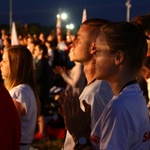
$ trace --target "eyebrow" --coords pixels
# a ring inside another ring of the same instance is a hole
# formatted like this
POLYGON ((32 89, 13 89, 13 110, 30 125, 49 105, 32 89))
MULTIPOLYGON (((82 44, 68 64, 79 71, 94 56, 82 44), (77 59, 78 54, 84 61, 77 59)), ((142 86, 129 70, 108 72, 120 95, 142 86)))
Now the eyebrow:
POLYGON ((118 50, 97 50, 96 48, 96 52, 97 54, 101 52, 105 53, 112 54, 116 53, 118 50))
POLYGON ((76 35, 77 37, 81 36, 78 32, 76 35))

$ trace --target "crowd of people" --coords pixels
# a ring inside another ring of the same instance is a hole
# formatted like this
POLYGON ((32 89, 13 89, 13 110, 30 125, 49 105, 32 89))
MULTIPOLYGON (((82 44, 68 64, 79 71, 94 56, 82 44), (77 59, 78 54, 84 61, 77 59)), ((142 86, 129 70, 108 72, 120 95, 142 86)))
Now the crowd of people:
POLYGON ((7 120, 3 118, 2 133, 6 132, 8 137, 2 139, 3 143, 0 147, 6 150, 29 150, 31 144, 34 138, 39 140, 46 138, 45 125, 45 107, 49 99, 51 89, 59 90, 56 87, 61 87, 58 100, 60 107, 58 111, 64 119, 65 126, 67 130, 65 137, 63 149, 66 150, 121 150, 150 150, 150 101, 150 41, 150 14, 141 16, 137 16, 130 22, 121 21, 115 22, 100 18, 94 18, 84 21, 81 25, 76 35, 65 38, 61 35, 49 35, 47 36, 43 33, 36 35, 27 34, 27 36, 18 36, 19 45, 11 45, 11 35, 7 34, 4 30, 1 30, 0 44, 1 54, 1 61, 0 65, 1 75, 1 83, 0 88, 2 97, 1 102, 3 107, 1 112, 1 116, 5 115, 7 110, 7 120), (8 124, 12 125, 8 132, 8 124))

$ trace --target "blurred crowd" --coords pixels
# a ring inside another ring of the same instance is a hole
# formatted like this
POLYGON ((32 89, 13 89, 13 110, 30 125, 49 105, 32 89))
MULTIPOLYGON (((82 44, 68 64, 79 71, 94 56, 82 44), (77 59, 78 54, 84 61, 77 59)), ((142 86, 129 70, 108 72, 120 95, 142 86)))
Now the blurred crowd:
MULTIPOLYGON (((41 105, 41 112, 38 118, 37 132, 34 137, 36 139, 41 139, 45 138, 46 131, 46 123, 49 123, 45 118, 46 116, 53 115, 56 117, 54 114, 56 114, 58 106, 57 100, 59 99, 59 93, 66 90, 71 90, 75 93, 80 94, 86 84, 86 80, 84 75, 83 68, 81 64, 73 61, 71 49, 71 45, 77 36, 71 35, 68 31, 67 35, 57 34, 51 34, 47 35, 42 32, 38 35, 32 35, 27 32, 25 36, 18 35, 18 41, 19 45, 24 46, 31 52, 33 59, 33 67, 34 75, 38 91, 38 94, 41 105)), ((7 48, 11 47, 11 43, 12 35, 5 30, 1 28, 0 45, 0 61, 2 60, 2 56, 4 52, 7 48)), ((64 127, 63 120, 59 114, 58 114, 57 118, 62 122, 59 122, 59 127, 64 127)), ((2 84, 4 82, 0 73, 0 80, 2 84)))
MULTIPOLYGON (((68 34, 67 36, 63 35, 58 35, 50 34, 48 35, 42 32, 38 35, 32 35, 28 33, 27 32, 25 36, 21 35, 18 35, 18 41, 19 45, 22 45, 27 47, 30 51, 32 53, 33 59, 37 58, 37 56, 35 56, 35 52, 36 46, 40 44, 44 50, 43 55, 46 59, 48 62, 50 70, 52 74, 55 72, 51 71, 57 66, 61 66, 66 68, 66 70, 67 70, 71 69, 74 65, 74 62, 71 62, 68 56, 70 49, 70 45, 73 41, 75 39, 75 35, 72 35, 68 34)), ((11 47, 11 36, 8 32, 7 30, 1 29, 0 38, 0 52, 1 56, 6 48, 7 49, 10 45, 11 47)), ((57 83, 64 87, 65 86, 64 83, 56 82, 54 83, 57 84, 57 83)), ((51 82, 55 80, 51 80, 50 86, 53 86, 54 82, 53 83, 51 82)))

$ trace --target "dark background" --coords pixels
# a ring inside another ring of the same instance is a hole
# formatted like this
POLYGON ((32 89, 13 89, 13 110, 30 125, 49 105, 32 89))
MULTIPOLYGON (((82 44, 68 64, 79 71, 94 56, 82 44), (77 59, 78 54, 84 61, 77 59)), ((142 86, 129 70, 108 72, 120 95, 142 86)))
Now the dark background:
MULTIPOLYGON (((36 23, 46 26, 54 26, 56 23, 56 16, 60 7, 62 12, 66 12, 68 15, 68 19, 62 24, 72 23, 76 26, 79 26, 81 22, 82 14, 84 8, 86 8, 87 12, 87 18, 99 17, 111 20, 111 21, 115 21, 126 20, 126 5, 125 7, 126 0, 12 0, 12 20, 21 24, 36 23)), ((142 15, 150 12, 150 0, 131 0, 131 5, 132 5, 130 13, 130 17, 131 19, 137 15, 142 15)), ((9 14, 10 0, 0 0, 0 24, 9 24, 9 14)))

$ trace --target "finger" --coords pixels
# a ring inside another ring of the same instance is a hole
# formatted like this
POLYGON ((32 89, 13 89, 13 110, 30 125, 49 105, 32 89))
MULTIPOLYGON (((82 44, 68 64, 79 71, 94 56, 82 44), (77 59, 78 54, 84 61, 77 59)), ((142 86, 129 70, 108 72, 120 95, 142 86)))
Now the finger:
POLYGON ((83 100, 83 104, 85 108, 86 117, 87 125, 87 134, 90 135, 91 129, 90 131, 91 127, 90 129, 91 121, 91 106, 88 104, 87 104, 85 100, 83 100))
MULTIPOLYGON (((63 110, 63 113, 65 111, 67 113, 67 106, 68 108, 67 104, 68 102, 68 98, 63 91, 62 93, 61 91, 60 96, 61 97, 58 101, 61 106, 63 110), (64 110, 65 108, 66 110, 64 110)), ((68 109, 68 111, 69 111, 69 110, 68 109)))
POLYGON ((70 104, 70 102, 66 100, 64 104, 65 105, 62 105, 63 112, 64 116, 64 121, 67 128, 68 128, 68 126, 70 122, 70 121, 73 117, 72 116, 72 110, 70 104))
POLYGON ((70 90, 66 90, 66 94, 70 99, 70 101, 73 97, 72 91, 70 90))
POLYGON ((76 113, 76 103, 74 98, 73 95, 72 91, 67 90, 66 93, 67 96, 69 101, 68 103, 70 104, 69 108, 71 112, 70 112, 72 115, 73 117, 76 113))
POLYGON ((58 71, 59 70, 62 70, 62 67, 61 66, 57 66, 58 71))
POLYGON ((59 66, 55 66, 55 69, 59 69, 59 66))
POLYGON ((85 108, 85 111, 88 116, 92 115, 91 114, 91 105, 87 104, 85 100, 82 101, 84 102, 82 102, 85 108))
POLYGON ((65 96, 63 108, 65 115, 69 120, 73 114, 72 108, 73 108, 69 97, 67 96, 65 96))
POLYGON ((56 73, 56 69, 53 69, 53 72, 56 73))
POLYGON ((74 105, 76 113, 79 113, 81 110, 80 103, 79 96, 75 94, 74 97, 74 105))
POLYGON ((80 112, 81 111, 79 97, 77 94, 72 95, 74 94, 72 92, 67 90, 66 93, 66 94, 68 97, 70 105, 69 108, 71 111, 71 113, 73 116, 77 116, 80 112))
POLYGON ((61 97, 60 99, 59 97, 58 102, 60 105, 61 107, 64 103, 64 101, 61 97))
POLYGON ((65 100, 66 96, 64 92, 62 92, 59 94, 62 99, 65 100))

